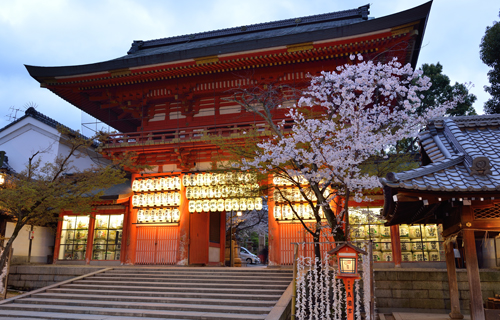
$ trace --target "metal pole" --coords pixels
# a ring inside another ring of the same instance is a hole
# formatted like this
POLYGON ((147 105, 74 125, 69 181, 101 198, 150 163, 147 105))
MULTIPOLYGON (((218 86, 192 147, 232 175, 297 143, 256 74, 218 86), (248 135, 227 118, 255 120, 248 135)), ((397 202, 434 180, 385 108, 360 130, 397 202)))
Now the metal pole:
POLYGON ((298 248, 298 244, 294 244, 294 252, 293 271, 293 286, 291 314, 291 320, 295 320, 296 304, 296 288, 297 268, 297 262, 298 248))
POLYGON ((375 300, 374 293, 374 288, 373 267, 373 242, 374 241, 370 240, 368 246, 369 248, 370 266, 369 270, 370 274, 370 295, 371 299, 370 300, 370 320, 375 320, 374 313, 374 298, 375 300))
POLYGON ((33 232, 33 228, 34 228, 32 224, 31 226, 29 236, 30 237, 29 240, 29 244, 28 261, 26 262, 30 263, 31 257, 32 248, 32 244, 31 233, 33 232))
POLYGON ((233 252, 234 248, 233 243, 233 210, 231 210, 230 217, 230 255, 230 267, 234 267, 234 256, 233 252))

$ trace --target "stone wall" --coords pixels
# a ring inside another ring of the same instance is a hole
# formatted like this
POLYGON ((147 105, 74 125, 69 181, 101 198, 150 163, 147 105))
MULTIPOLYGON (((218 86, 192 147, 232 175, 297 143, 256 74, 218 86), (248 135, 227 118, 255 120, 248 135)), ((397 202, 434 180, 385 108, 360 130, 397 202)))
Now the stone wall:
POLYGON ((26 291, 30 291, 60 282, 103 269, 103 267, 77 266, 65 266, 49 265, 45 266, 41 265, 14 265, 10 267, 8 283, 9 288, 26 291))
MULTIPOLYGON (((375 289, 376 305, 380 310, 412 308, 423 309, 450 309, 448 281, 446 269, 404 269, 400 270, 390 269, 384 270, 375 270, 375 289)), ((500 270, 480 270, 481 288, 484 300, 497 294, 500 294, 500 270)), ((465 314, 469 309, 469 290, 466 269, 457 269, 457 279, 460 297, 460 303, 461 309, 465 314)))

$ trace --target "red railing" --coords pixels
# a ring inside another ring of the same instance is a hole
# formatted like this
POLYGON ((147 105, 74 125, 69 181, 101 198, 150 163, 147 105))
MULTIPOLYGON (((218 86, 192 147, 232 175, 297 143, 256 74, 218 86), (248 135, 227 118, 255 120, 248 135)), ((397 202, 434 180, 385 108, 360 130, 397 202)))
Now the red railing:
MULTIPOLYGON (((111 134, 103 147, 108 148, 141 145, 154 144, 159 142, 167 144, 170 143, 180 143, 200 140, 208 136, 215 136, 227 138, 236 138, 235 134, 240 134, 246 130, 250 130, 256 127, 258 131, 264 134, 265 131, 268 130, 268 126, 263 124, 256 124, 252 123, 240 123, 232 125, 226 125, 218 127, 212 126, 201 126, 175 129, 161 130, 146 131, 126 133, 111 134)), ((292 126, 287 124, 284 129, 284 131, 288 131, 292 126)))

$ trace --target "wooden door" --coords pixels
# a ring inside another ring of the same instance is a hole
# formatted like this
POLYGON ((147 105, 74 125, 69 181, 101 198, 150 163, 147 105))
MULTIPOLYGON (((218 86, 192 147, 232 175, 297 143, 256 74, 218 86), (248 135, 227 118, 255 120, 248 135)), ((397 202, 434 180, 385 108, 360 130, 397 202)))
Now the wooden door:
POLYGON ((201 212, 203 213, 194 213, 190 215, 190 235, 189 258, 189 264, 208 264, 209 242, 209 213, 201 212))
POLYGON ((142 227, 137 228, 137 239, 135 264, 159 264, 163 265, 170 264, 176 264, 179 240, 179 231, 178 227, 142 227))

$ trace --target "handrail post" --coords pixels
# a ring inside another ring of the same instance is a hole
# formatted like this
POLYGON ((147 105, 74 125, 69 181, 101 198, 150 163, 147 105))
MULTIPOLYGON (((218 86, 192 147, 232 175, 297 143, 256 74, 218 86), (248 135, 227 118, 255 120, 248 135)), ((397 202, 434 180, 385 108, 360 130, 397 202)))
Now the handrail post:
POLYGON ((298 249, 298 245, 296 242, 294 245, 294 252, 293 271, 293 287, 292 285, 293 290, 292 297, 291 316, 291 320, 295 320, 296 302, 296 288, 297 268, 297 261, 298 249))

